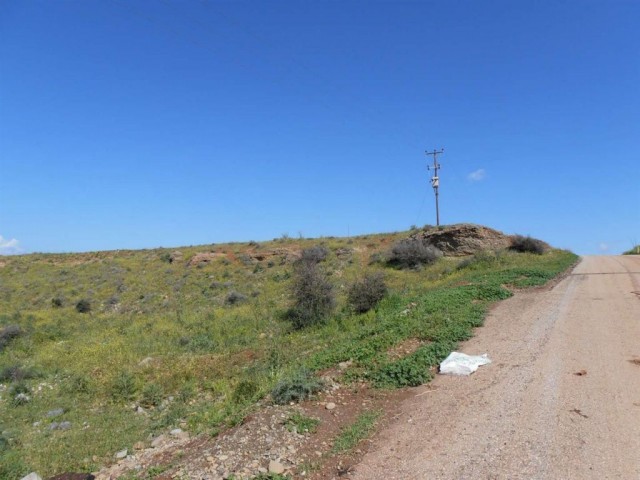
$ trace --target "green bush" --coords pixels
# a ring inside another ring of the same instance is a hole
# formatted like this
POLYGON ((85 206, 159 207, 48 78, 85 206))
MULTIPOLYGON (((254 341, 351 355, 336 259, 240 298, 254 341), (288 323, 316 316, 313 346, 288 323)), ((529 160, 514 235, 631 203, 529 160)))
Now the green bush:
POLYGON ((161 404, 163 399, 163 391, 161 386, 155 383, 148 383, 142 391, 142 397, 141 404, 146 407, 157 406, 161 404))
POLYGON ((309 398, 316 393, 322 390, 323 386, 323 382, 319 379, 314 377, 312 373, 306 370, 302 370, 293 375, 278 382, 270 394, 274 403, 282 405, 287 404, 293 401, 298 402, 309 398))
POLYGON ((360 313, 366 312, 375 307, 380 300, 387 294, 388 289, 384 280, 382 273, 378 272, 370 274, 366 274, 361 280, 357 281, 350 286, 347 293, 348 302, 355 312, 360 313))
POLYGON ((85 299, 81 299, 76 303, 75 308, 77 312, 82 313, 89 313, 91 310, 91 304, 89 300, 85 299))
POLYGON ((529 236, 515 235, 512 239, 509 249, 515 251, 522 253, 532 253, 540 255, 544 253, 547 247, 546 243, 542 241, 529 236))
POLYGON ((387 256, 387 264, 400 269, 407 268, 415 268, 421 265, 427 265, 433 263, 443 255, 436 247, 417 238, 407 238, 399 241, 393 245, 387 256))
POLYGON ((629 250, 623 253, 623 255, 640 255, 640 245, 637 245, 635 246, 629 250))
POLYGON ((248 380, 241 380, 236 386, 233 392, 233 396, 232 396, 234 403, 239 404, 243 404, 248 403, 254 400, 259 391, 259 387, 254 381, 248 380))
POLYGON ((133 399, 137 391, 137 387, 135 379, 131 373, 125 371, 122 372, 115 378, 111 387, 111 394, 114 399, 127 401, 133 399))
POLYGON ((300 259, 294 266, 294 274, 292 284, 292 294, 294 303, 288 315, 294 326, 298 329, 323 322, 335 310, 335 294, 333 286, 328 280, 326 275, 315 261, 300 259))
POLYGON ((67 393, 86 394, 91 392, 91 381, 87 375, 78 374, 74 374, 69 377, 64 384, 64 388, 67 393))

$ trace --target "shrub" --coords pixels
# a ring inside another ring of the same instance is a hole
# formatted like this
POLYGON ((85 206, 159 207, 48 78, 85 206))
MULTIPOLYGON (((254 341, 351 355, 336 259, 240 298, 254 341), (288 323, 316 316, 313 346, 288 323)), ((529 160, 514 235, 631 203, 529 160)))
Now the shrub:
POLYGON ((629 250, 624 252, 623 255, 640 255, 640 244, 635 246, 629 250))
POLYGON ((236 386, 233 392, 232 398, 234 403, 239 404, 244 404, 250 402, 255 398, 259 391, 259 387, 254 381, 248 380, 241 380, 236 386))
POLYGON ((433 263, 443 255, 436 247, 427 243, 420 239, 414 238, 407 238, 399 241, 392 246, 387 258, 387 263, 392 266, 399 268, 414 268, 421 265, 433 263))
POLYGON ((379 272, 371 274, 367 274, 360 280, 350 286, 347 293, 348 301, 349 305, 358 313, 363 313, 368 311, 374 307, 386 294, 388 290, 382 273, 379 272))
POLYGON ((242 302, 246 300, 247 298, 246 296, 238 292, 234 291, 231 291, 227 296, 225 300, 225 304, 230 305, 234 305, 242 302))
POLYGON ((294 266, 294 276, 292 284, 292 291, 294 304, 289 313, 289 317, 295 328, 302 328, 323 322, 333 311, 335 307, 335 295, 333 286, 317 264, 312 261, 301 259, 294 266))
POLYGON ((28 379, 36 378, 39 373, 32 369, 20 367, 19 365, 12 365, 4 368, 0 371, 0 382, 4 382, 8 381, 17 382, 28 379))
POLYGON ((542 241, 529 236, 516 235, 512 238, 510 248, 508 249, 522 253, 532 253, 540 255, 546 250, 546 244, 542 241))
POLYGON ((13 340, 19 337, 25 333, 20 326, 16 325, 8 325, 0 330, 0 352, 13 340))
POLYGON ((57 297, 52 298, 51 303, 52 307, 55 308, 61 308, 63 305, 63 300, 61 297, 57 296, 57 297))
POLYGON ((312 373, 306 370, 301 370, 290 377, 282 380, 276 384, 271 393, 274 403, 282 405, 287 404, 293 401, 301 401, 309 398, 314 394, 322 390, 323 386, 323 382, 319 379, 313 376, 312 373))
POLYGON ((167 252, 163 252, 159 257, 162 262, 168 263, 172 263, 173 260, 172 255, 171 253, 167 252))
POLYGON ((144 386, 142 393, 142 399, 141 401, 142 405, 149 407, 152 406, 156 406, 160 405, 163 399, 163 391, 160 385, 154 383, 150 383, 144 386))
POLYGON ((125 400, 125 401, 133 399, 137 390, 135 379, 131 373, 127 372, 122 372, 114 379, 111 389, 111 393, 114 398, 118 400, 125 400))
POLYGON ((9 387, 9 391, 10 395, 14 395, 25 394, 31 393, 31 392, 28 386, 23 380, 14 383, 9 387))
POLYGON ((196 396, 197 392, 196 386, 193 381, 188 381, 184 383, 178 392, 177 397, 180 402, 185 403, 192 399, 196 396))
POLYGON ((89 313, 91 310, 91 304, 89 300, 85 299, 81 299, 76 303, 75 308, 77 312, 82 313, 89 313))
POLYGON ((323 246, 318 245, 303 250, 301 256, 300 261, 305 262, 315 263, 319 263, 325 260, 329 254, 329 250, 323 246))
POLYGON ((71 375, 64 384, 64 388, 67 393, 86 394, 91 392, 91 382, 88 376, 80 374, 71 375))

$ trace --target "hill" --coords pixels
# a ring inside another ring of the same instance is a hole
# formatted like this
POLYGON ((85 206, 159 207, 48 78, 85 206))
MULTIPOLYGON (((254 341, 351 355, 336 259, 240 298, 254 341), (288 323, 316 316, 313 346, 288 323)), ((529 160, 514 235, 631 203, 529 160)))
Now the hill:
POLYGON ((181 429, 176 435, 218 434, 245 420, 260 401, 269 404, 274 387, 304 389, 317 382, 314 374, 342 365, 340 383, 362 382, 376 388, 397 388, 425 383, 433 372, 433 367, 481 323, 488 305, 511 294, 509 289, 543 284, 575 262, 574 254, 553 249, 543 255, 483 250, 464 258, 443 257, 430 264, 398 265, 388 261, 398 251, 415 255, 414 244, 406 242, 418 231, 345 238, 293 239, 133 251, 115 251, 78 254, 35 254, 2 258, 0 271, 0 478, 17 478, 35 469, 44 477, 68 471, 94 471, 114 461, 115 453, 146 447, 157 436, 181 429), (319 273, 335 294, 335 308, 322 322, 299 329, 291 320, 292 290, 298 280, 295 265, 311 250, 319 273), (349 300, 354 284, 362 281, 366 273, 383 277, 389 292, 373 309, 361 313, 349 300))

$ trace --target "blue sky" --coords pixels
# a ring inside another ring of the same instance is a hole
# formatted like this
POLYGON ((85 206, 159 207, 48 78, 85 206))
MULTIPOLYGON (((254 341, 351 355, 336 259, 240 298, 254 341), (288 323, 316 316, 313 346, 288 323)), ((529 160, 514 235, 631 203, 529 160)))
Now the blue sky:
POLYGON ((394 231, 436 222, 425 150, 446 148, 441 160, 441 223, 474 222, 512 233, 530 234, 581 254, 618 253, 640 242, 640 3, 631 1, 568 1, 530 2, 276 1, 4 0, 0 6, 0 253, 104 250, 270 239, 284 235, 309 237, 394 231))

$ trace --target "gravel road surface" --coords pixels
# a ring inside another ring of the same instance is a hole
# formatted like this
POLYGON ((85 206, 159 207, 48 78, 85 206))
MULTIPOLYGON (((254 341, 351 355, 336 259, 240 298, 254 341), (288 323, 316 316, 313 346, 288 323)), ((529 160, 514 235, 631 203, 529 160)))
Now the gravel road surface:
POLYGON ((439 376, 398 407, 397 415, 390 425, 375 438, 373 447, 356 467, 353 477, 360 480, 391 479, 640 479, 640 256, 592 256, 584 258, 571 274, 551 289, 520 292, 497 306, 471 340, 462 344, 460 350, 470 354, 488 353, 493 362, 468 377, 439 376))

